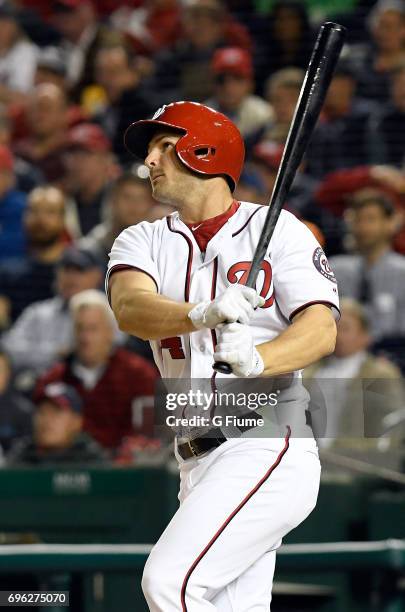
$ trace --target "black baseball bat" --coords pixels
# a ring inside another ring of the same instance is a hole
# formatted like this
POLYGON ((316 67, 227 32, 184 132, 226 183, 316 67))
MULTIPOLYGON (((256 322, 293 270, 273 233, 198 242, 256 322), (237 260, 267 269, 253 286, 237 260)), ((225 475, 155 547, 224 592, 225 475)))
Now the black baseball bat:
MULTIPOLYGON (((318 118, 344 42, 346 30, 343 26, 332 22, 326 22, 320 28, 306 73, 290 128, 269 204, 269 208, 248 275, 246 286, 255 288, 258 275, 278 219, 297 170, 309 141, 318 118)), ((214 370, 226 374, 232 374, 231 366, 224 362, 216 362, 213 366, 214 370)))

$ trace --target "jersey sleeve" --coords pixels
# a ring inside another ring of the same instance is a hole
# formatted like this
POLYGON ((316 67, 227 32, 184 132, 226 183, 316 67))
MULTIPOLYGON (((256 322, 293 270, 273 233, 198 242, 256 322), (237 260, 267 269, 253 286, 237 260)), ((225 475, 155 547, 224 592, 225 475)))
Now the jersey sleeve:
POLYGON ((308 306, 318 303, 330 305, 335 318, 339 319, 339 302, 337 282, 323 250, 310 230, 291 213, 283 211, 283 218, 273 237, 274 247, 272 244, 273 276, 275 298, 283 315, 290 320, 299 312, 308 306))
POLYGON ((110 253, 105 285, 107 295, 109 295, 109 280, 114 271, 122 269, 135 269, 148 275, 155 282, 158 292, 160 287, 160 277, 157 265, 153 253, 153 228, 152 224, 143 222, 126 229, 117 237, 113 245, 110 253))

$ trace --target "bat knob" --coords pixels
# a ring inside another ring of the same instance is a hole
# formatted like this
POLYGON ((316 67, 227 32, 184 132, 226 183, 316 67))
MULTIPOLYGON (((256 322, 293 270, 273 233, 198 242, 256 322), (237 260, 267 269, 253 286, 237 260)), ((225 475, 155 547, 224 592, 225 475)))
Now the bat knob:
POLYGON ((223 374, 228 374, 226 375, 232 374, 232 369, 230 365, 228 363, 224 362, 215 362, 213 365, 213 369, 217 372, 219 372, 223 374))

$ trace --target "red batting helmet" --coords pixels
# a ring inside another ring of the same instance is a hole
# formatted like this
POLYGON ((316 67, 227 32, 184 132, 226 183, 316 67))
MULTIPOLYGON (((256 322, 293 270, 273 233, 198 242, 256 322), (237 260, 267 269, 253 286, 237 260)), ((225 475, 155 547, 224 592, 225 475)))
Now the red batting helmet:
POLYGON ((244 159, 244 144, 241 134, 233 122, 224 115, 208 107, 198 103, 183 101, 169 104, 164 106, 157 111, 151 120, 140 120, 130 125, 124 134, 124 142, 128 150, 141 159, 145 159, 148 154, 148 146, 151 139, 157 131, 169 128, 184 134, 176 143, 175 150, 180 160, 191 170, 204 175, 225 175, 233 192, 239 179, 242 170, 244 159))

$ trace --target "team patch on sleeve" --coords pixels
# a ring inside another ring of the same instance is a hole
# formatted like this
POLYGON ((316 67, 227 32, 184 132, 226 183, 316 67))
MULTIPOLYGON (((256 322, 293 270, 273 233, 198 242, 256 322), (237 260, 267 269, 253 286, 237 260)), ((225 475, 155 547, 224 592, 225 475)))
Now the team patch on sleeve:
POLYGON ((320 274, 332 282, 337 283, 336 279, 332 270, 329 265, 326 255, 321 247, 317 247, 313 254, 313 262, 315 267, 320 274))

